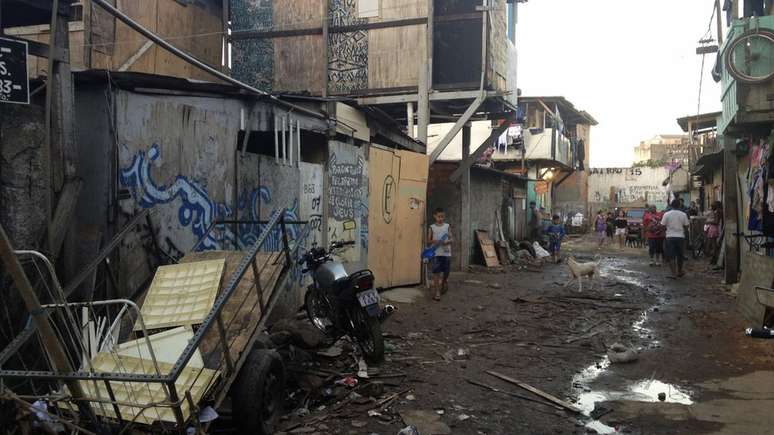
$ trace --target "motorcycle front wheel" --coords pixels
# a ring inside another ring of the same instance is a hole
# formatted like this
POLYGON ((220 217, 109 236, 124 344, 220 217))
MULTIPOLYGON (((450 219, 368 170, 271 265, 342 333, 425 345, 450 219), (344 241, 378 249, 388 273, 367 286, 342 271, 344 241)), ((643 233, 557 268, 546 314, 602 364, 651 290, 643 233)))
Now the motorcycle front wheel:
POLYGON ((308 289, 305 295, 305 305, 308 318, 313 325, 327 335, 330 333, 333 325, 327 301, 318 289, 308 289))
POLYGON ((384 342, 382 334, 381 325, 377 317, 371 317, 366 313, 364 308, 357 308, 352 310, 352 321, 355 328, 354 337, 365 356, 366 362, 375 364, 382 362, 384 355, 384 342))

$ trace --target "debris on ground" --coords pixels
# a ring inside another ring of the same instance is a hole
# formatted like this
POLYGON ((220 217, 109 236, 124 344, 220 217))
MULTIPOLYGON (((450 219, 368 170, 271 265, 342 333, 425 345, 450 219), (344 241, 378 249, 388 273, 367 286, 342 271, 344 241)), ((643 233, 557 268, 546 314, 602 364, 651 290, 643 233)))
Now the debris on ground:
POLYGON ((441 416, 434 411, 420 410, 400 410, 400 415, 404 422, 409 426, 413 426, 418 433, 422 435, 447 435, 452 433, 450 427, 441 421, 441 416))
POLYGON ((638 360, 638 355, 636 350, 632 348, 627 347, 620 343, 614 343, 609 349, 607 354, 609 359, 611 363, 629 363, 634 362, 638 360))

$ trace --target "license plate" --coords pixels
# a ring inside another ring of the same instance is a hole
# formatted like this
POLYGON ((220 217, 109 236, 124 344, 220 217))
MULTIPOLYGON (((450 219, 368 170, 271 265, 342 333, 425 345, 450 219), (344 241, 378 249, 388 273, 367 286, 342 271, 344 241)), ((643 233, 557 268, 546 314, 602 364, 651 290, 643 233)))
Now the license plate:
POLYGON ((378 304, 379 302, 379 294, 375 289, 371 289, 357 294, 357 298, 359 302, 362 307, 367 307, 371 305, 378 304))

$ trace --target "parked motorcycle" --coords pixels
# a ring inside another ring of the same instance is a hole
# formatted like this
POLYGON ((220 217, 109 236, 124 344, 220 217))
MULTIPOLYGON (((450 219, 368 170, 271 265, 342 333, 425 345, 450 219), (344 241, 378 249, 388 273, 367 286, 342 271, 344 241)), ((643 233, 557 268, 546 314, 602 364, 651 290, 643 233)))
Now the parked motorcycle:
POLYGON ((352 245, 356 242, 333 242, 328 250, 315 246, 298 261, 304 267, 303 273, 310 273, 313 281, 307 289, 305 296, 306 311, 310 321, 327 336, 331 338, 339 338, 346 335, 358 344, 368 362, 377 363, 383 359, 384 351, 384 343, 380 324, 396 309, 390 304, 381 309, 379 291, 374 286, 374 276, 371 270, 360 270, 350 275, 346 271, 342 263, 333 259, 332 254, 337 250, 352 245))

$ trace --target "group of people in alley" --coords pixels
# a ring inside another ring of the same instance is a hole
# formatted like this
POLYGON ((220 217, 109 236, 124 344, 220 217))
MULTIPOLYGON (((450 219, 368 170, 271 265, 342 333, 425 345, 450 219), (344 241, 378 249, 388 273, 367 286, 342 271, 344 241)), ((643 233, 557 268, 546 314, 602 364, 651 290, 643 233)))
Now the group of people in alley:
MULTIPOLYGON (((722 204, 717 200, 704 214, 705 220, 702 239, 690 242, 690 233, 691 217, 700 215, 698 205, 693 201, 687 208, 681 198, 675 198, 664 211, 659 211, 655 205, 646 205, 641 221, 642 236, 647 245, 651 266, 661 266, 666 262, 671 272, 670 278, 677 279, 684 276, 684 261, 687 257, 687 249, 690 243, 694 246, 701 243, 701 251, 714 262, 716 258, 722 222, 722 204)), ((610 241, 616 239, 619 249, 624 249, 629 238, 629 223, 625 209, 619 209, 613 212, 598 211, 594 223, 594 227, 599 248, 603 247, 610 241)))
MULTIPOLYGON (((659 267, 665 263, 669 266, 670 278, 678 279, 684 276, 684 263, 688 250, 689 243, 701 243, 702 253, 712 261, 716 260, 719 249, 719 240, 723 220, 721 203, 716 200, 704 214, 704 223, 701 240, 689 242, 690 234, 691 217, 701 214, 695 201, 686 207, 682 199, 676 197, 665 210, 659 211, 655 205, 646 205, 638 226, 641 233, 637 235, 643 243, 647 243, 650 266, 659 267)), ((431 252, 429 266, 432 273, 431 289, 434 300, 440 301, 442 296, 448 289, 448 280, 450 269, 453 241, 450 225, 446 222, 445 211, 439 208, 433 212, 433 223, 429 226, 427 236, 428 248, 431 252)), ((529 241, 543 245, 551 255, 553 262, 560 263, 562 242, 567 234, 561 218, 558 214, 552 215, 548 224, 545 209, 531 201, 527 224, 529 241)), ((591 223, 599 249, 609 246, 622 250, 627 248, 627 241, 631 240, 631 219, 623 207, 609 211, 599 210, 591 223)))

